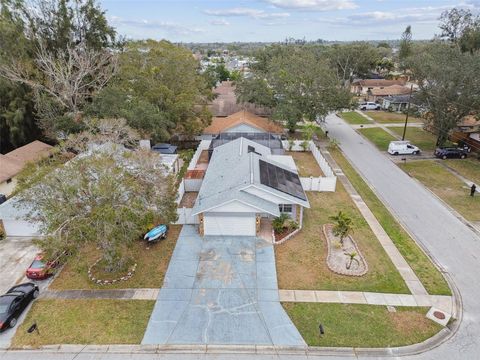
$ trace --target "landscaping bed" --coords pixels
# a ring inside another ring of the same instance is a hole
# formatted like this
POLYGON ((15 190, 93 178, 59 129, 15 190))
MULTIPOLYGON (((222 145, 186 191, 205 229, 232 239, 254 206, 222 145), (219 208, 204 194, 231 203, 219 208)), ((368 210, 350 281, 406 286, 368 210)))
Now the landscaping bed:
POLYGON ((338 115, 350 124, 372 124, 372 121, 370 121, 366 118, 359 114, 359 113, 353 111, 351 112, 342 112, 338 115))
MULTIPOLYGON (((405 139, 410 141, 414 145, 418 147, 423 151, 434 151, 436 148, 436 136, 433 134, 424 130, 424 129, 416 127, 407 127, 405 139)), ((396 133, 400 136, 402 136, 404 128, 402 127, 389 127, 388 129, 396 133)))
POLYGON ((382 151, 386 151, 388 148, 390 142, 392 141, 399 140, 381 128, 366 128, 364 129, 358 129, 359 132, 368 139, 382 151))
POLYGON ((433 295, 451 295, 450 288, 440 272, 433 264, 424 252, 420 249, 416 243, 396 220, 352 166, 339 150, 331 150, 331 154, 355 188, 392 240, 397 248, 416 274, 428 292, 433 295))
POLYGON ((441 330, 441 326, 424 317, 429 308, 415 307, 396 307, 396 312, 389 312, 385 306, 350 304, 303 303, 281 303, 308 345, 312 346, 373 348, 402 346, 419 343, 431 337, 441 330), (320 322, 324 329, 324 335, 319 336, 319 326, 320 322))
MULTIPOLYGON (((88 277, 88 268, 99 258, 99 251, 93 246, 87 246, 80 251, 75 257, 70 258, 59 274, 49 287, 53 290, 89 289, 148 288, 158 288, 162 286, 164 277, 179 234, 181 229, 181 225, 170 225, 167 238, 149 246, 144 241, 140 241, 135 242, 130 250, 130 256, 134 259, 137 264, 136 270, 132 277, 128 280, 109 285, 99 285, 92 282, 88 277)), ((109 274, 108 278, 113 278, 115 274, 109 274)), ((100 276, 97 271, 97 276, 100 276)))
POLYGON ((150 317, 155 301, 137 300, 62 300, 58 299, 52 300, 40 299, 35 301, 24 322, 19 327, 12 342, 12 348, 20 348, 26 346, 36 347, 44 345, 59 344, 140 344, 150 317), (39 334, 35 332, 30 334, 26 331, 34 322, 38 325, 39 334))
POLYGON ((299 177, 320 177, 324 175, 314 157, 310 151, 301 152, 295 151, 290 151, 285 153, 285 155, 289 155, 293 157, 299 173, 299 177))
MULTIPOLYGON (((406 118, 406 114, 393 112, 381 111, 365 111, 365 113, 379 123, 404 123, 406 118)), ((424 119, 414 117, 409 115, 409 123, 417 122, 418 123, 422 123, 424 119)))
POLYGON ((332 290, 344 290, 401 293, 409 293, 408 288, 375 236, 347 193, 341 183, 337 183, 337 190, 333 192, 309 192, 308 197, 312 208, 304 210, 303 225, 302 229, 293 239, 275 247, 275 252, 279 289, 332 290), (326 261, 328 251, 325 237, 322 230, 324 224, 331 222, 330 217, 338 213, 340 211, 346 212, 353 221, 355 239, 369 267, 368 273, 361 277, 353 277, 335 274, 328 267, 326 261))
POLYGON ((469 221, 480 221, 480 196, 470 197, 470 189, 468 185, 451 173, 440 164, 434 161, 416 161, 398 165, 403 169, 411 176, 417 179, 469 221))

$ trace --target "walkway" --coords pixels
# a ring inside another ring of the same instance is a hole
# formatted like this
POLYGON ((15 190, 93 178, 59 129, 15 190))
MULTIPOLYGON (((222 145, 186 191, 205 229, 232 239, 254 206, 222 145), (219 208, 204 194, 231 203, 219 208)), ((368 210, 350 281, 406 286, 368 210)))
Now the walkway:
POLYGON ((185 225, 182 229, 166 274, 164 285, 160 292, 141 344, 236 344, 290 346, 305 346, 304 341, 279 303, 273 246, 265 241, 254 237, 200 237, 194 226, 185 225))
POLYGON ((342 183, 345 189, 365 219, 394 265, 404 280, 411 293, 415 295, 427 295, 428 293, 415 273, 399 251, 391 239, 351 183, 344 173, 342 171, 334 159, 327 150, 323 149, 322 153, 334 170, 335 174, 342 183))

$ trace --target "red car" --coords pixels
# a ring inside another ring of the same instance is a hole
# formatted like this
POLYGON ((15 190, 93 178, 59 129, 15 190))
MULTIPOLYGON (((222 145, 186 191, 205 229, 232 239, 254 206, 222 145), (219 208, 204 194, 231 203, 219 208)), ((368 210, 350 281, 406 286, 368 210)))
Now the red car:
POLYGON ((45 279, 50 276, 53 275, 55 267, 57 266, 57 262, 44 262, 42 254, 38 254, 32 263, 26 271, 27 278, 37 280, 41 280, 45 279))

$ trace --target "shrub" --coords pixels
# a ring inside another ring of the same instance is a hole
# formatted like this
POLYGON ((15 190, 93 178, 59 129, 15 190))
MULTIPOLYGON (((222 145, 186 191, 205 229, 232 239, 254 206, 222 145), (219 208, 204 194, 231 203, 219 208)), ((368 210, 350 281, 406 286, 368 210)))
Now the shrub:
POLYGON ((287 214, 283 213, 278 217, 276 218, 272 221, 272 226, 275 232, 279 233, 282 232, 285 227, 285 223, 288 218, 289 220, 289 216, 287 214))

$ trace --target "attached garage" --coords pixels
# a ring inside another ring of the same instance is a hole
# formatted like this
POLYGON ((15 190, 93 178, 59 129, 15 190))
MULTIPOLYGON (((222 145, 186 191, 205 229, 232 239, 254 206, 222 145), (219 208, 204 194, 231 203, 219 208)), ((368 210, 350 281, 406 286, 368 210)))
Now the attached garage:
POLYGON ((27 214, 29 210, 23 207, 16 206, 16 198, 12 198, 0 205, 0 221, 3 225, 5 232, 7 236, 32 237, 40 236, 40 224, 27 221, 27 214))
POLYGON ((204 213, 204 235, 216 235, 239 236, 256 236, 256 213, 204 213))

